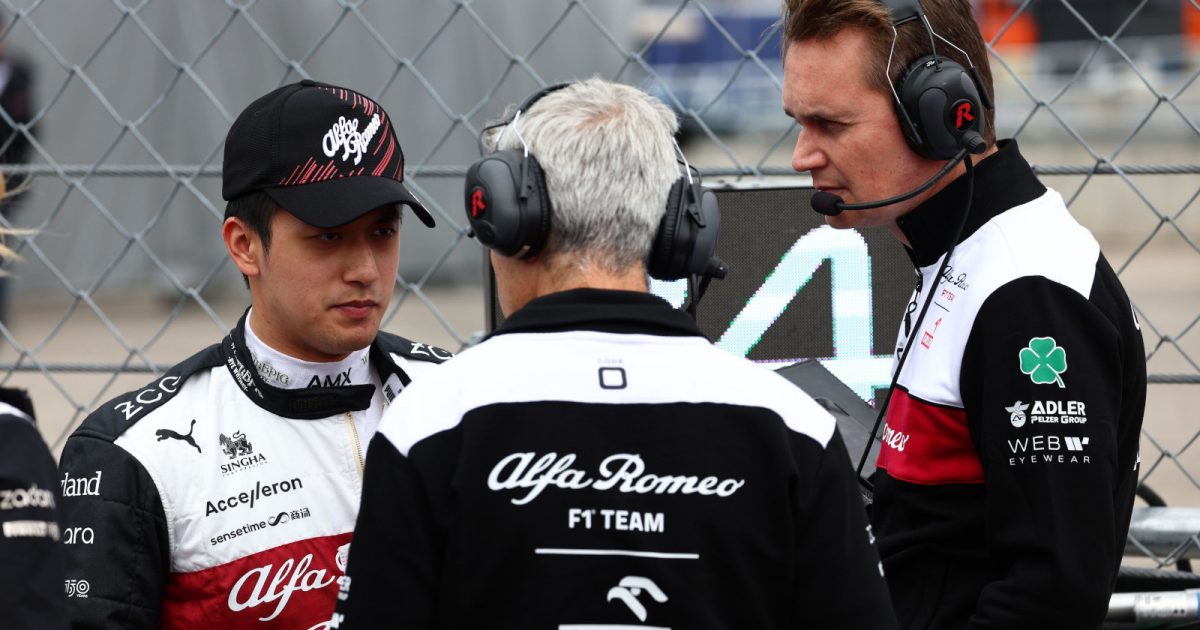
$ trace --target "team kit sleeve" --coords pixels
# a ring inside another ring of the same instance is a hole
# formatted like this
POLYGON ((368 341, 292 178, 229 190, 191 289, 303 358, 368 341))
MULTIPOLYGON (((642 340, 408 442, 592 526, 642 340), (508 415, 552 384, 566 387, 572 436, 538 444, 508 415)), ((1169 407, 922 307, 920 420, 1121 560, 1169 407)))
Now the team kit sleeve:
MULTIPOLYGON (((817 473, 811 484, 800 482, 796 524, 797 572, 796 617, 801 627, 827 630, 890 630, 898 627, 875 541, 848 454, 840 433, 835 429, 821 457, 817 473)), ((801 470, 812 467, 801 462, 801 470)))
POLYGON ((63 607, 63 552, 60 544, 61 532, 56 512, 57 497, 54 460, 35 426, 25 418, 14 416, 0 416, 0 546, 0 608, 5 627, 51 629, 56 630, 69 627, 63 607))
POLYGON ((1043 278, 1023 278, 998 289, 982 307, 964 351, 961 376, 962 395, 973 440, 981 461, 986 485, 986 546, 995 580, 984 587, 969 623, 970 629, 1095 628, 1103 622, 1123 545, 1115 543, 1115 517, 1124 498, 1116 496, 1119 477, 1116 436, 1121 403, 1121 342, 1117 329, 1079 293, 1043 278))
POLYGON ((405 628, 422 629, 433 628, 438 576, 438 560, 445 545, 438 534, 431 506, 416 468, 384 435, 377 433, 370 443, 364 477, 362 498, 346 573, 339 583, 338 603, 329 627, 340 629, 391 627, 402 620, 405 628))
POLYGON ((159 628, 162 600, 170 566, 170 549, 165 517, 158 489, 141 463, 126 451, 108 440, 77 433, 68 440, 60 461, 64 532, 67 561, 65 589, 73 628, 159 628))

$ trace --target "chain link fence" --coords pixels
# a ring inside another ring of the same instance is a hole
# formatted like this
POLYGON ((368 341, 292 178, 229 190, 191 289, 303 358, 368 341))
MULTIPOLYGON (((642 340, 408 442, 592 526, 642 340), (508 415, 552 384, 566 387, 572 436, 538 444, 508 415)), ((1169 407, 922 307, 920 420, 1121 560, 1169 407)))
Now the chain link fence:
MULTIPOLYGON (((5 264, 15 305, 0 326, 5 343, 0 360, 5 382, 33 390, 44 433, 56 449, 90 409, 224 335, 248 300, 219 240, 221 152, 227 127, 246 104, 274 87, 306 77, 346 85, 374 97, 392 113, 406 156, 406 180, 434 212, 440 227, 430 232, 406 220, 397 298, 384 328, 457 349, 482 328, 481 257, 460 216, 461 177, 475 156, 478 129, 538 86, 593 74, 642 86, 675 108, 684 123, 686 154, 709 178, 754 179, 793 174, 788 164, 797 129, 781 112, 782 75, 775 0, 223 0, 0 0, 7 18, 0 40, 5 58, 25 62, 36 78, 28 117, 0 108, 0 120, 15 131, 4 138, 0 153, 28 141, 28 158, 3 168, 10 178, 28 176, 25 192, 6 206, 0 224, 21 230, 8 240, 22 258, 5 264)), ((1152 382, 1142 449, 1143 477, 1172 505, 1200 505, 1200 331, 1200 86, 1200 4, 1195 0, 1099 2, 1092 0, 975 0, 997 83, 998 133, 1016 137, 1038 173, 1067 198, 1073 211, 1098 237, 1134 300, 1143 327, 1152 382)), ((1193 535, 1182 543, 1131 544, 1161 567, 1200 553, 1200 541, 1193 535)), ((10 81, 6 63, 0 63, 0 83, 10 81)))

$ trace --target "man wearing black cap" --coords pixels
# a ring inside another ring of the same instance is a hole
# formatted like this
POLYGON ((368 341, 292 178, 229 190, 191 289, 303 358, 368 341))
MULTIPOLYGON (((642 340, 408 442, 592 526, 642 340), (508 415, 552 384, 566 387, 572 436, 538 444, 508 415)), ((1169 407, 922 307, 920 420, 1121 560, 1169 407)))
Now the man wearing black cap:
POLYGON ((393 290, 398 260, 399 205, 406 205, 430 228, 434 219, 403 185, 403 155, 388 114, 373 100, 348 89, 304 81, 277 89, 252 103, 235 121, 226 139, 222 195, 228 202, 222 235, 231 257, 247 280, 252 306, 225 339, 170 369, 165 375, 96 409, 70 438, 61 457, 64 533, 68 554, 65 590, 75 627, 240 627, 267 624, 291 628, 311 628, 330 618, 359 503, 364 450, 387 404, 420 372, 450 356, 443 350, 377 331, 393 290))

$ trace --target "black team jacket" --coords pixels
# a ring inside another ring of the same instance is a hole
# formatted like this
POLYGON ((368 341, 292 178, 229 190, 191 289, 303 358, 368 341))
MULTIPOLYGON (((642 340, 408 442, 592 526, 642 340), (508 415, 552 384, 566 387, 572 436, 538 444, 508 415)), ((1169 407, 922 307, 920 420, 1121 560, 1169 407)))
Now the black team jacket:
POLYGON ((65 610, 63 544, 71 545, 89 543, 94 533, 84 528, 61 529, 56 509, 60 501, 54 460, 33 422, 33 413, 29 398, 22 390, 0 389, 0 612, 4 628, 32 628, 58 630, 70 627, 65 610))
POLYGON ((405 390, 387 413, 369 449, 362 506, 333 628, 403 627, 416 629, 640 627, 754 629, 814 628, 880 630, 896 627, 848 455, 830 414, 780 376, 712 346, 685 314, 647 293, 578 289, 538 298, 509 318, 495 335, 405 390))
MULTIPOLYGON (((900 623, 905 629, 1097 629, 1103 620, 1125 544, 1139 468, 1138 444, 1146 393, 1145 355, 1139 325, 1128 297, 1092 235, 1070 216, 1060 195, 1040 184, 1012 140, 976 167, 972 210, 944 276, 934 278, 961 214, 968 184, 963 176, 898 221, 909 242, 920 280, 913 299, 918 308, 931 290, 935 299, 918 331, 889 407, 878 464, 872 518, 900 623)), ((904 346, 916 316, 913 308, 899 330, 898 351, 904 346)))

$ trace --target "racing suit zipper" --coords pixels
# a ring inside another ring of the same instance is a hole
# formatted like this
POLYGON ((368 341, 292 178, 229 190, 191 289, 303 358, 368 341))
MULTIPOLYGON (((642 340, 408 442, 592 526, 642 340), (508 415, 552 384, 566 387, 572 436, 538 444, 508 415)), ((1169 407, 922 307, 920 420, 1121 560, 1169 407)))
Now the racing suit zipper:
POLYGON ((360 476, 362 478, 365 466, 364 459, 361 448, 361 444, 358 432, 353 420, 352 412, 345 412, 345 419, 351 436, 351 440, 360 476))

